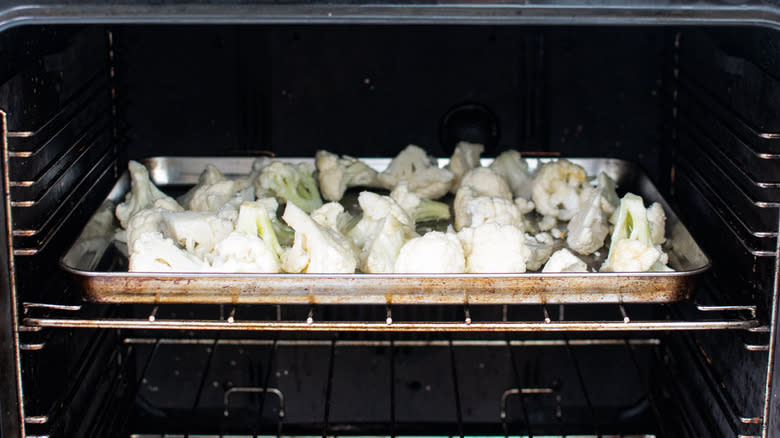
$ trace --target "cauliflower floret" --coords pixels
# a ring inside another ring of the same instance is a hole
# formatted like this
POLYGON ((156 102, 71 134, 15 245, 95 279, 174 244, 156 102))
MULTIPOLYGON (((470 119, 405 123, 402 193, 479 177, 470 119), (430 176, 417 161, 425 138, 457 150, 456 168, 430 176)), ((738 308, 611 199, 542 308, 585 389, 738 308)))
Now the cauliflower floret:
POLYGON ((205 212, 186 211, 182 212, 163 212, 163 219, 160 225, 160 229, 165 236, 172 238, 175 243, 189 252, 201 258, 213 250, 217 243, 222 240, 233 231, 233 222, 218 218, 215 212, 205 212))
POLYGON ((665 228, 666 216, 662 206, 656 202, 651 205, 647 210, 647 216, 651 230, 651 240, 654 245, 662 245, 666 240, 664 236, 665 232, 665 228))
POLYGON ((195 192, 202 186, 215 184, 222 181, 225 181, 226 179, 220 170, 213 165, 209 164, 199 176, 198 183, 189 190, 183 195, 178 198, 177 199, 180 204, 184 206, 189 206, 195 192))
POLYGON ((572 218, 584 200, 582 196, 587 176, 583 168, 564 159, 546 163, 539 168, 532 184, 532 199, 536 205, 536 209, 540 214, 554 216, 561 220, 566 221, 572 218))
POLYGON ((356 186, 371 187, 380 187, 377 177, 379 173, 358 159, 346 155, 341 157, 337 155, 324 150, 319 150, 316 154, 315 162, 317 170, 317 176, 322 196, 325 200, 332 201, 339 201, 343 196, 347 188, 356 186))
POLYGON ((555 245, 553 237, 548 233, 540 233, 533 236, 527 233, 525 236, 525 242, 526 246, 531 252, 526 264, 527 271, 535 271, 541 268, 546 262, 549 259, 555 245))
POLYGON ((611 245, 607 267, 602 267, 602 271, 623 272, 641 272, 653 270, 653 266, 661 259, 662 253, 659 249, 653 246, 649 246, 639 241, 630 239, 622 239, 611 245))
MULTIPOLYGON (((474 199, 482 197, 490 197, 501 198, 512 203, 512 194, 506 182, 499 176, 488 168, 479 167, 471 170, 465 175, 461 181, 461 185, 456 194, 453 205, 453 209, 455 216, 455 226, 457 230, 470 226, 472 222, 471 214, 467 207, 468 203, 474 199)), ((514 210, 521 215, 518 207, 514 204, 514 210)))
POLYGON ((348 231, 347 235, 354 243, 359 248, 363 248, 366 242, 372 239, 377 232, 383 219, 389 216, 393 216, 402 224, 409 227, 414 227, 414 221, 400 205, 389 196, 382 196, 372 192, 364 191, 359 194, 358 198, 358 202, 362 210, 362 217, 352 229, 348 231))
POLYGON ((516 204, 509 200, 498 197, 482 196, 469 200, 466 206, 466 219, 461 223, 470 226, 479 226, 485 224, 511 225, 524 230, 526 226, 525 219, 516 204))
POLYGON ((129 256, 129 272, 205 272, 209 270, 209 264, 198 257, 183 250, 175 245, 172 239, 166 238, 159 232, 148 232, 141 235, 135 242, 129 256))
POLYGON ((313 211, 310 215, 314 221, 323 226, 329 227, 343 234, 349 231, 357 223, 354 217, 344 210, 344 208, 339 202, 329 202, 324 204, 319 208, 313 211))
MULTIPOLYGON (((239 191, 241 185, 235 181, 229 180, 225 180, 212 184, 207 184, 203 185, 196 190, 193 195, 189 205, 191 211, 217 211, 233 198, 234 198, 239 191)), ((247 199, 245 195, 241 194, 242 199, 251 201, 251 198, 247 199)))
POLYGON ((161 232, 161 228, 163 220, 163 215, 167 210, 153 208, 149 208, 136 213, 130 220, 126 229, 125 240, 128 250, 132 252, 135 242, 143 235, 152 232, 161 232))
POLYGON ((652 235, 646 209, 640 196, 628 193, 620 201, 614 230, 611 237, 611 243, 608 256, 600 271, 611 272, 618 272, 665 271, 670 269, 666 265, 668 258, 659 247, 654 245, 652 241, 652 235))
POLYGON ((413 218, 414 222, 422 222, 438 220, 450 220, 450 215, 449 206, 445 203, 424 199, 408 190, 408 184, 403 180, 393 189, 389 196, 394 200, 413 218))
POLYGON ((282 254, 282 267, 285 272, 298 273, 354 273, 358 263, 358 258, 354 248, 348 239, 329 227, 319 225, 308 215, 291 201, 286 206, 283 218, 295 231, 295 236, 293 246, 282 254))
POLYGON ((366 242, 360 255, 360 268, 363 273, 390 273, 394 272, 395 264, 401 249, 407 241, 418 236, 410 226, 403 224, 390 214, 381 221, 375 234, 366 242))
POLYGON ((276 161, 263 168, 255 183, 255 193, 258 198, 265 197, 272 195, 285 201, 293 203, 298 207, 308 213, 321 206, 322 200, 313 175, 313 170, 309 164, 305 163, 292 164, 276 161))
POLYGON ((243 202, 239 208, 238 218, 236 222, 235 230, 250 236, 258 237, 268 246, 277 259, 281 256, 282 250, 272 223, 271 215, 275 216, 277 202, 272 198, 264 198, 270 201, 260 202, 243 202))
POLYGON ((579 209, 572 218, 567 227, 568 232, 567 243, 570 248, 583 255, 590 254, 602 247, 609 232, 609 215, 615 211, 617 196, 615 189, 615 182, 602 171, 597 178, 598 182, 596 189, 587 188, 587 197, 579 209))
POLYGON ((423 149, 415 145, 409 145, 394 158, 386 169, 377 176, 381 186, 391 191, 402 181, 406 181, 410 191, 423 198, 430 199, 437 199, 448 193, 453 179, 453 174, 448 170, 437 167, 435 160, 428 156, 423 149))
POLYGON ((552 254, 542 270, 542 272, 588 272, 587 264, 567 249, 563 248, 552 254))
POLYGON ((480 156, 484 150, 483 144, 478 144, 462 141, 457 144, 449 163, 445 168, 452 172, 453 176, 452 184, 449 191, 454 194, 460 186, 460 182, 465 173, 474 168, 480 166, 480 156))
POLYGON ((466 259, 466 272, 473 273, 520 273, 526 271, 526 262, 532 252, 525 246, 525 236, 522 229, 511 225, 500 225, 493 222, 481 225, 462 229, 458 234, 466 259))
POLYGON ((135 161, 131 160, 128 165, 131 181, 131 190, 127 193, 123 202, 117 205, 115 213, 120 222, 122 228, 126 228, 131 217, 136 213, 142 210, 152 207, 156 201, 161 200, 160 206, 168 209, 172 209, 184 210, 174 200, 166 195, 155 186, 150 179, 148 171, 145 166, 135 161))
POLYGON ((525 198, 519 197, 513 200, 520 210, 521 214, 527 214, 534 210, 535 204, 531 201, 525 198))
POLYGON ((213 251, 209 256, 211 263, 211 272, 248 273, 276 273, 280 271, 279 257, 271 247, 257 236, 238 231, 234 231, 216 245, 213 251))
POLYGON ((530 199, 532 195, 532 184, 533 178, 531 173, 528 169, 528 165, 519 152, 515 150, 508 150, 499 155, 490 166, 493 171, 505 179, 511 189, 514 196, 519 198, 530 199))
POLYGON ((413 238, 404 244, 395 263, 394 272, 399 273, 460 273, 465 272, 465 257, 461 243, 454 233, 444 233, 436 231, 431 231, 420 237, 413 238))
POLYGON ((537 226, 540 231, 549 231, 555 228, 557 224, 557 216, 552 216, 544 215, 542 219, 538 221, 537 226))
MULTIPOLYGON (((247 176, 241 177, 235 180, 241 190, 251 188, 254 195, 254 188, 255 182, 261 173, 263 169, 273 162, 272 158, 268 157, 258 157, 253 161, 250 172, 247 176)), ((246 200, 251 201, 251 198, 246 200)))

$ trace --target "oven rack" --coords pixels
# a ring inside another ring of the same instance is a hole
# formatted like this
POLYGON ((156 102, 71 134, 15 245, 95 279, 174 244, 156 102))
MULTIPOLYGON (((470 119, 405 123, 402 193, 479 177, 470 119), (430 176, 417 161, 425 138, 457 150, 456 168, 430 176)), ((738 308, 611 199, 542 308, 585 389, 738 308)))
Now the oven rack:
MULTIPOLYGON (((444 310, 427 312, 424 306, 401 306, 247 305, 199 305, 197 310, 184 317, 175 311, 177 305, 100 305, 92 304, 62 305, 26 302, 21 325, 24 331, 35 331, 45 328, 97 328, 153 330, 232 331, 261 332, 572 332, 576 331, 589 332, 683 331, 700 330, 743 330, 760 333, 768 331, 758 320, 756 305, 715 305, 689 304, 687 312, 671 311, 671 305, 583 304, 478 306, 473 304, 436 306, 444 310), (97 315, 95 309, 106 310, 97 315)), ((763 344, 750 349, 764 349, 763 344)))

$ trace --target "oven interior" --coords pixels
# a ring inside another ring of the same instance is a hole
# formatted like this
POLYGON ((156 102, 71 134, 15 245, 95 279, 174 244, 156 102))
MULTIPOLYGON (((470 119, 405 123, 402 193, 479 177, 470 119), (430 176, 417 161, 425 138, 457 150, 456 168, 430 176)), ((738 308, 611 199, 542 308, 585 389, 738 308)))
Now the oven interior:
POLYGON ((140 25, 20 26, 0 34, 0 85, 11 267, 6 297, 17 318, 18 339, 6 351, 19 351, 18 391, 15 372, 4 373, 4 433, 58 437, 98 436, 425 435, 758 436, 773 428, 771 327, 776 293, 778 212, 780 195, 780 38, 774 30, 743 27, 610 27, 439 25, 140 25), (712 260, 712 268, 698 283, 694 299, 670 305, 438 306, 325 306, 133 305, 85 303, 57 264, 131 159, 174 155, 243 156, 271 152, 279 156, 312 156, 318 148, 360 157, 391 157, 409 143, 420 144, 433 155, 447 157, 459 139, 485 143, 488 157, 510 148, 541 156, 625 158, 642 166, 712 260), (456 330, 401 333, 391 327, 379 332, 307 330, 306 321, 386 321, 461 321, 456 330), (223 321, 227 319, 297 322, 294 331, 159 329, 154 321, 223 321), (465 321, 534 321, 530 330, 474 332, 465 321), (99 322, 121 319, 147 320, 148 328, 101 328, 99 322), (545 321, 586 321, 580 330, 545 330, 545 321), (623 321, 626 329, 597 330, 602 321, 623 321), (649 321, 647 329, 634 329, 634 321, 649 321))

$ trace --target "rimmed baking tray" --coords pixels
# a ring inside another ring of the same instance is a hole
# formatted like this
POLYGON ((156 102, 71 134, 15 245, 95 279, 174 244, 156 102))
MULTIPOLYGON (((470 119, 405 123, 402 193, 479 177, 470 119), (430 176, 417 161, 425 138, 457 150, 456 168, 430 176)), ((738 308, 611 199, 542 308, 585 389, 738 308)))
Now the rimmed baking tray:
MULTIPOLYGON (((683 300, 692 295, 696 278, 710 267, 709 260, 645 174, 634 164, 624 160, 585 158, 569 160, 584 167, 589 176, 604 171, 617 181, 620 194, 629 191, 642 195, 647 204, 660 201, 667 215, 665 251, 669 254, 673 272, 625 273, 556 273, 416 275, 408 274, 278 274, 152 273, 126 272, 127 261, 113 242, 113 233, 97 234, 93 231, 84 233, 61 259, 61 267, 69 273, 87 301, 121 303, 218 303, 251 304, 533 304, 578 303, 659 303, 683 300)), ((144 160, 153 181, 164 190, 181 189, 194 184, 207 164, 213 164, 229 177, 248 174, 254 158, 194 157, 156 157, 144 160)), ((129 178, 126 172, 118 181, 101 208, 106 215, 129 189, 129 178)), ((366 158, 366 163, 382 171, 391 160, 366 158)), ((526 159, 532 170, 549 159, 526 159)), ((285 161, 314 163, 310 158, 279 158, 285 161)), ((485 158, 483 166, 491 162, 485 158)))

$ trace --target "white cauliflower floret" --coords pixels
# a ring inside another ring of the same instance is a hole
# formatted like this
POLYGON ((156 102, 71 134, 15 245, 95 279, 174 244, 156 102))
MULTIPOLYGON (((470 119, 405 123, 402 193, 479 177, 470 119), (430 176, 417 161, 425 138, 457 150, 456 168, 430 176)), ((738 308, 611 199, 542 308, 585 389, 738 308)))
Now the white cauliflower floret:
POLYGON ((609 263, 608 268, 602 267, 602 271, 623 272, 641 272, 653 270, 653 266, 661 259, 662 253, 659 249, 651 245, 647 245, 639 241, 630 239, 622 239, 611 245, 609 263))
POLYGON ((393 189, 389 196, 399 204, 412 218, 416 222, 422 222, 438 220, 450 220, 450 211, 449 207, 446 203, 425 199, 408 190, 408 184, 403 180, 393 189))
POLYGON ((540 231, 549 231, 553 229, 557 224, 557 216, 550 216, 546 215, 536 224, 540 231))
POLYGON ((324 204, 319 208, 313 211, 310 215, 314 221, 323 226, 329 227, 343 234, 350 230, 356 223, 355 218, 347 212, 341 204, 337 202, 329 202, 324 204))
POLYGON ((664 236, 665 232, 665 228, 666 216, 662 206, 656 202, 647 208, 647 217, 650 225, 651 233, 651 240, 654 245, 662 245, 666 240, 664 236))
POLYGON ((499 155, 490 166, 492 170, 506 180, 515 197, 526 199, 530 199, 532 195, 532 187, 533 177, 528 168, 528 165, 519 152, 515 150, 508 150, 499 155))
POLYGON ((500 225, 493 222, 463 229, 457 234, 461 242, 466 260, 466 272, 473 273, 520 273, 526 271, 526 263, 532 252, 525 246, 525 236, 523 230, 515 226, 509 225, 500 225))
POLYGON ((347 188, 359 186, 366 187, 380 187, 378 179, 377 179, 379 173, 358 159, 346 155, 341 157, 337 155, 324 150, 319 150, 316 154, 315 162, 317 171, 317 176, 322 196, 325 200, 332 201, 339 201, 343 196, 347 188))
POLYGON ((542 270, 542 272, 588 272, 587 264, 567 249, 563 248, 552 254, 542 270))
POLYGON ((519 228, 524 231, 526 226, 524 217, 517 206, 512 201, 497 197, 482 196, 469 200, 466 206, 466 219, 461 223, 474 227, 486 224, 511 225, 519 228))
POLYGON ((526 246, 530 251, 530 255, 526 263, 527 270, 532 271, 538 270, 546 263, 553 251, 554 245, 554 239, 549 233, 540 233, 533 236, 527 233, 525 236, 525 242, 526 246))
POLYGON ((389 215, 381 221, 375 233, 370 239, 365 242, 363 249, 360 255, 360 268, 363 273, 390 273, 394 272, 396 261, 403 246, 408 240, 418 236, 410 226, 401 223, 394 216, 389 215))
POLYGON ((577 212, 568 224, 567 228, 568 232, 567 243, 570 248, 579 253, 585 255, 590 254, 602 247, 609 232, 609 214, 613 213, 617 204, 617 195, 615 191, 615 182, 602 171, 598 177, 598 184, 595 189, 591 188, 587 189, 587 197, 577 212))
POLYGON ((525 198, 519 197, 513 200, 520 210, 521 214, 527 214, 534 210, 535 204, 531 201, 525 198))
POLYGON ((173 239, 175 243, 189 252, 199 257, 203 257, 214 249, 215 245, 232 232, 234 227, 232 222, 218 218, 215 212, 203 212, 186 211, 182 212, 164 212, 160 228, 164 235, 173 239))
POLYGON ((409 227, 414 227, 414 221, 400 205, 394 200, 388 196, 382 196, 372 192, 364 191, 359 194, 358 198, 358 202, 362 210, 362 217, 352 229, 348 231, 347 235, 354 243, 359 248, 363 248, 366 242, 372 239, 377 232, 382 220, 389 216, 395 217, 400 223, 409 227))
POLYGON ((162 209, 150 208, 141 211, 135 214, 130 220, 127 227, 125 240, 128 250, 132 251, 135 242, 144 234, 152 232, 161 232, 163 218, 163 214, 167 211, 162 209))
POLYGON ((278 256, 271 247, 257 236, 238 231, 234 231, 216 245, 213 251, 209 256, 211 260, 211 272, 257 273, 276 273, 280 271, 280 265, 278 256))
POLYGON ((563 221, 570 220, 579 208, 583 200, 582 194, 585 186, 587 175, 583 168, 564 159, 546 163, 539 168, 532 184, 532 199, 536 205, 536 209, 540 214, 554 216, 563 221))
POLYGON ((602 271, 622 272, 663 271, 671 269, 664 265, 668 262, 668 258, 659 247, 653 244, 650 226, 642 198, 629 192, 620 201, 615 226, 611 238, 610 250, 607 258, 601 268, 602 271))
POLYGON ((454 233, 444 233, 432 230, 421 237, 414 238, 405 243, 401 249, 395 264, 394 271, 398 273, 460 273, 465 272, 465 257, 461 243, 454 233))
POLYGON ((147 232, 140 236, 135 242, 129 256, 129 272, 205 272, 209 270, 209 264, 198 257, 183 250, 174 244, 173 240, 165 237, 159 232, 147 232))
POLYGON ((241 204, 236 222, 235 230, 250 236, 259 237, 270 249, 277 259, 282 255, 282 249, 277 237, 275 229, 272 223, 271 216, 275 217, 277 204, 273 198, 263 198, 265 199, 257 202, 245 202, 241 204))
POLYGON ((462 141, 457 144, 449 163, 446 167, 453 175, 453 180, 449 191, 454 194, 460 186, 460 182, 465 173, 474 168, 480 166, 480 156, 484 150, 483 144, 478 144, 462 141))
POLYGON ((354 273, 358 263, 358 258, 350 241, 345 237, 329 227, 319 225, 308 215, 294 204, 290 202, 286 206, 283 218, 295 231, 295 236, 293 246, 282 254, 282 269, 286 272, 296 273, 300 272, 309 273, 354 273))
MULTIPOLYGON (((253 161, 250 172, 247 176, 241 177, 235 180, 241 190, 252 188, 254 195, 254 186, 257 179, 262 172, 262 170, 273 162, 273 159, 269 157, 258 157, 253 161)), ((246 200, 250 201, 253 199, 248 199, 246 200)))
POLYGON ((453 179, 452 172, 438 167, 435 160, 427 155, 423 149, 415 145, 409 145, 394 158, 386 169, 378 175, 378 179, 382 187, 392 191, 402 180, 407 182, 409 190, 423 198, 430 199, 437 199, 448 193, 453 179))
MULTIPOLYGON (((233 198, 239 193, 240 184, 231 180, 225 180, 216 183, 203 185, 195 191, 189 205, 191 211, 217 211, 233 198)), ((250 201, 254 199, 247 199, 242 194, 241 198, 250 201)))
POLYGON ((263 168, 255 182, 255 193, 258 198, 270 196, 275 196, 287 202, 291 202, 308 213, 321 206, 323 203, 313 175, 314 171, 309 164, 305 163, 294 164, 276 161, 263 168))
MULTIPOLYGON (((467 207, 468 203, 474 199, 482 197, 493 197, 505 199, 512 203, 512 194, 506 182, 499 176, 488 168, 479 167, 471 170, 465 175, 461 181, 461 185, 456 194, 453 205, 453 209, 455 216, 455 228, 459 230, 471 225, 471 214, 467 207)), ((515 204, 515 210, 519 214, 519 209, 515 204)))
POLYGON ((209 163, 200 175, 197 184, 177 199, 180 204, 184 206, 189 206, 195 192, 202 186, 215 184, 222 181, 225 181, 226 179, 220 170, 213 165, 209 163))
POLYGON ((160 205, 169 209, 177 207, 178 210, 184 210, 176 202, 161 191, 150 180, 148 171, 145 166, 135 161, 131 160, 128 165, 131 181, 131 191, 127 193, 123 202, 117 205, 115 213, 120 222, 122 228, 126 228, 131 217, 136 213, 142 210, 152 207, 156 201, 164 199, 160 205))

